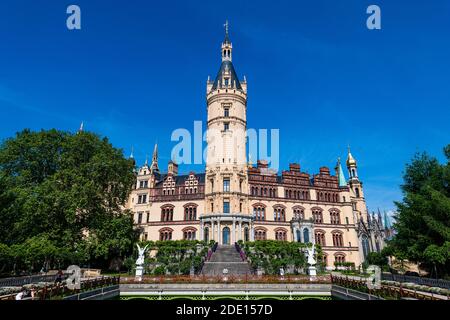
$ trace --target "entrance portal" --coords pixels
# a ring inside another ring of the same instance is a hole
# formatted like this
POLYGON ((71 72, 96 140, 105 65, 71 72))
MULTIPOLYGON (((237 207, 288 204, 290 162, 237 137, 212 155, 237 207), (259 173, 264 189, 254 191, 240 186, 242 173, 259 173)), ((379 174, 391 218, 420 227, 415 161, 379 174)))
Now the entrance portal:
POLYGON ((230 229, 228 227, 224 227, 222 233, 223 231, 222 238, 222 243, 225 245, 229 245, 230 243, 230 229))

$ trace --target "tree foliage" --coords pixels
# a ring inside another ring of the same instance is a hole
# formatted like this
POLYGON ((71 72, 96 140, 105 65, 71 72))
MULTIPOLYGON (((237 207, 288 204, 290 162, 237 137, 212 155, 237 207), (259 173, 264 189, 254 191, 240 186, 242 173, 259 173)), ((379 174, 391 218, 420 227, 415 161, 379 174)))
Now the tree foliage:
POLYGON ((4 141, 0 147, 0 243, 9 247, 9 254, 13 257, 12 268, 38 269, 43 264, 60 265, 93 261, 103 266, 113 258, 122 257, 130 251, 136 236, 129 212, 122 209, 134 181, 133 164, 123 157, 122 151, 113 147, 107 139, 88 132, 72 133, 54 130, 35 132, 24 130, 14 137, 4 141))
MULTIPOLYGON (((309 244, 294 242, 268 240, 260 241, 259 240, 252 242, 239 242, 242 246, 254 269, 262 268, 266 274, 279 274, 281 267, 287 273, 290 268, 294 270, 294 273, 298 273, 302 270, 304 271, 307 266, 305 254, 305 251, 309 244)), ((323 255, 321 247, 316 244, 316 256, 317 264, 321 270, 322 269, 321 262, 323 255)))
POLYGON ((397 235, 388 243, 388 252, 398 258, 420 263, 434 274, 442 276, 450 274, 450 145, 443 149, 448 163, 442 164, 435 158, 431 157, 425 153, 416 155, 406 167, 402 189, 404 197, 402 202, 396 202, 397 210, 394 227, 397 235))

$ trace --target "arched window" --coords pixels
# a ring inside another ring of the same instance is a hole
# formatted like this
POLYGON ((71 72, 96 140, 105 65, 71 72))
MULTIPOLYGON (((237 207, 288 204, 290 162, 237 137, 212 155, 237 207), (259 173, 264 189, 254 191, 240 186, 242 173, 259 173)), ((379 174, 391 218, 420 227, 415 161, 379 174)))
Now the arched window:
POLYGON ((325 238, 325 232, 322 230, 316 230, 315 233, 315 243, 321 245, 322 247, 326 245, 325 238))
POLYGON ((192 227, 187 227, 182 230, 183 232, 183 239, 186 240, 195 240, 196 238, 196 229, 192 227))
POLYGON ((264 228, 256 228, 254 232, 255 232, 255 240, 266 240, 266 229, 264 228))
POLYGON ((322 209, 318 208, 314 208, 313 207, 312 212, 314 223, 319 224, 323 223, 322 209))
POLYGON ((360 193, 359 188, 355 188, 355 191, 356 197, 360 197, 360 193))
POLYGON ((249 241, 249 230, 246 226, 244 229, 244 241, 247 242, 249 241))
POLYGON ((304 228, 303 231, 303 235, 304 243, 309 243, 310 241, 309 236, 309 232, 308 228, 304 228))
POLYGON ((174 206, 172 205, 165 205, 161 207, 161 221, 173 221, 173 216, 174 206))
POLYGON ((160 237, 160 241, 165 241, 172 240, 172 235, 173 229, 169 228, 164 228, 159 230, 160 237))
POLYGON ((304 208, 297 206, 293 208, 293 216, 295 220, 304 220, 304 208))
POLYGON ((336 253, 335 256, 335 263, 344 263, 345 261, 345 254, 343 253, 336 253))
POLYGON ((184 212, 185 212, 184 216, 184 220, 190 221, 195 220, 197 220, 197 205, 193 203, 189 203, 189 204, 184 205, 184 212))
POLYGON ((301 232, 298 228, 296 231, 296 236, 297 242, 301 242, 301 232))
POLYGON ((275 240, 280 241, 287 241, 287 231, 285 229, 279 228, 280 229, 275 229, 275 240))
POLYGON ((274 221, 285 221, 285 208, 281 206, 275 206, 274 209, 274 221))
POLYGON ((364 235, 362 237, 362 246, 364 259, 366 259, 367 256, 370 251, 369 244, 368 236, 364 235))
POLYGON ((343 236, 341 231, 333 231, 332 234, 333 242, 333 246, 338 247, 343 247, 344 242, 343 241, 343 236))
POLYGON ((333 224, 340 224, 340 217, 339 210, 335 209, 330 209, 330 223, 333 224))
POLYGON ((266 219, 265 212, 265 205, 261 204, 254 204, 253 207, 253 214, 256 221, 263 221, 266 219))
POLYGON ((209 229, 210 228, 206 227, 204 229, 204 239, 202 239, 206 242, 209 242, 209 229))
POLYGON ((328 265, 328 263, 327 259, 328 261, 327 257, 328 258, 327 254, 323 254, 322 257, 322 263, 324 267, 327 267, 328 265))

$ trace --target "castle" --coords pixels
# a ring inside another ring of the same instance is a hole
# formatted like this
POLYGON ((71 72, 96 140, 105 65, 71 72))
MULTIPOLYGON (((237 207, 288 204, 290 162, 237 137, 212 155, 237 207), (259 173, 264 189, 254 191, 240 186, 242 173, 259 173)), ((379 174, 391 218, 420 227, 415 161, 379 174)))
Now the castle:
POLYGON ((333 176, 328 167, 321 167, 318 174, 311 175, 301 171, 300 164, 290 164, 289 169, 278 173, 270 170, 266 161, 259 160, 255 167, 246 161, 247 143, 246 136, 241 133, 246 131, 247 93, 247 82, 239 80, 232 62, 232 47, 227 28, 221 48, 221 65, 215 80, 207 80, 207 130, 215 133, 214 137, 208 136, 207 156, 205 172, 179 175, 177 164, 170 160, 166 173, 161 172, 158 162, 158 150, 155 146, 151 163, 147 162, 136 170, 136 182, 126 206, 133 212, 135 224, 141 229, 141 240, 213 240, 221 244, 232 244, 238 241, 267 240, 310 242, 322 245, 324 253, 324 262, 329 269, 333 268, 335 262, 352 262, 358 267, 370 251, 380 251, 384 244, 384 231, 380 213, 371 217, 366 206, 363 184, 358 175, 358 165, 349 148, 346 163, 349 179, 346 179, 339 158, 333 176))

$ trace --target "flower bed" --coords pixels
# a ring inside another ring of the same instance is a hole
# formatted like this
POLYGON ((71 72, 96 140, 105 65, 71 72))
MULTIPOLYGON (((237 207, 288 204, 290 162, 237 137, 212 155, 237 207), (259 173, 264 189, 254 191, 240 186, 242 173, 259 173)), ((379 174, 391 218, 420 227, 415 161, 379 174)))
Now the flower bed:
POLYGON ((142 281, 136 281, 134 277, 121 277, 120 282, 122 284, 141 284, 139 283, 148 284, 191 283, 231 283, 235 284, 244 283, 288 283, 299 284, 306 283, 304 284, 319 283, 331 283, 330 277, 329 275, 319 276, 315 277, 312 281, 309 276, 297 275, 299 276, 286 276, 282 277, 278 276, 238 276, 230 275, 225 278, 221 276, 208 277, 204 276, 162 276, 158 277, 152 276, 144 276, 142 281))

